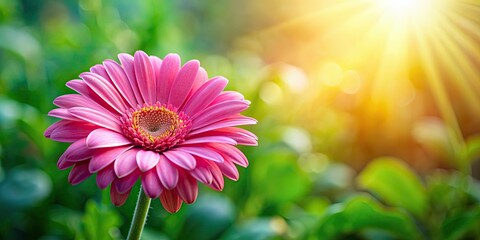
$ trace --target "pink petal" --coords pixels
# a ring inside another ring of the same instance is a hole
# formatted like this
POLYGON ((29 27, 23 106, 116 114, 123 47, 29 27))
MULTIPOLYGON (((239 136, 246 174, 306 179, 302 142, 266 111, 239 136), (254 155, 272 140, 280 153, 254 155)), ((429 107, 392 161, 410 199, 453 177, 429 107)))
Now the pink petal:
POLYGON ((181 107, 188 95, 192 87, 194 81, 197 75, 200 63, 196 60, 191 60, 185 64, 179 72, 175 80, 172 85, 169 97, 167 102, 176 107, 181 107))
POLYGON ((240 115, 235 115, 237 116, 230 117, 215 123, 209 125, 190 132, 189 135, 195 135, 201 133, 206 132, 217 129, 228 127, 243 125, 250 125, 258 123, 256 122, 258 121, 253 118, 252 118, 240 115))
POLYGON ((135 76, 134 61, 134 57, 128 54, 119 54, 118 57, 127 76, 128 80, 129 83, 133 93, 134 93, 137 104, 139 104, 144 103, 144 102, 139 89, 138 90, 137 80, 135 76))
POLYGON ((197 167, 189 172, 191 176, 195 178, 197 180, 207 185, 212 183, 213 179, 212 172, 211 174, 210 168, 208 164, 197 164, 197 167))
POLYGON ((213 136, 219 136, 226 137, 232 139, 237 143, 241 145, 258 146, 258 141, 257 143, 258 138, 253 134, 246 130, 239 128, 233 127, 229 127, 227 128, 219 129, 199 134, 187 137, 193 139, 198 137, 213 136))
POLYGON ((105 101, 98 96, 86 83, 85 81, 77 79, 73 80, 71 80, 66 83, 66 86, 77 92, 83 96, 88 98, 95 102, 96 102, 103 106, 108 105, 105 101))
POLYGON ((147 196, 151 198, 158 198, 162 192, 163 190, 162 185, 158 176, 156 172, 156 169, 152 169, 149 171, 145 172, 142 176, 142 186, 147 196))
POLYGON ((49 126, 44 132, 44 136, 48 138, 50 138, 51 134, 55 129, 69 121, 65 120, 61 120, 59 121, 58 121, 49 126))
MULTIPOLYGON (((87 85, 85 81, 81 80, 72 80, 66 83, 66 85, 70 88, 76 91, 86 98, 89 99, 90 102, 102 107, 102 108, 106 109, 111 112, 117 112, 116 110, 112 108, 112 106, 105 101, 105 100, 98 96, 98 94, 94 91, 87 85)), ((98 109, 95 107, 88 105, 83 106, 82 104, 82 107, 89 107, 94 109, 98 109)))
POLYGON ((126 108, 125 104, 122 99, 118 92, 107 80, 100 76, 92 73, 87 72, 80 75, 80 76, 95 93, 106 102, 114 109, 119 113, 122 114, 125 112, 126 108))
POLYGON ((186 174, 183 174, 179 180, 179 181, 176 188, 178 194, 182 200, 188 204, 195 202, 198 192, 198 188, 197 181, 192 177, 186 174))
POLYGON ((234 145, 238 144, 237 143, 236 141, 229 137, 221 136, 202 136, 200 137, 193 137, 183 142, 181 145, 187 145, 203 143, 224 143, 234 145))
POLYGON ((137 170, 138 171, 135 171, 129 175, 125 177, 118 179, 114 181, 114 186, 119 193, 125 193, 131 190, 132 187, 134 186, 141 174, 141 172, 137 170))
POLYGON ((231 162, 229 158, 226 158, 223 163, 216 163, 216 164, 225 176, 230 179, 236 181, 239 179, 239 174, 238 170, 233 162, 231 162))
POLYGON ((155 76, 155 81, 159 81, 158 80, 160 76, 160 71, 162 63, 162 60, 159 58, 155 56, 149 56, 150 60, 150 61, 152 64, 153 69, 155 76))
POLYGON ((180 57, 175 54, 168 54, 164 59, 161 66, 159 76, 157 80, 156 90, 157 94, 157 100, 161 103, 167 103, 172 86, 173 83, 180 69, 180 57))
POLYGON ((94 93, 83 80, 78 79, 74 79, 69 81, 66 83, 66 86, 80 94, 84 96, 89 97, 89 94, 92 93, 92 94, 94 93))
POLYGON ((77 162, 85 160, 91 158, 94 152, 87 147, 85 138, 83 138, 71 144, 66 150, 63 154, 67 161, 73 162, 77 162))
POLYGON ((68 181, 73 185, 79 184, 81 182, 88 178, 91 174, 88 169, 88 161, 83 161, 85 162, 80 162, 75 164, 73 168, 71 170, 68 177, 68 181))
POLYGON ((71 121, 65 120, 61 120, 55 129, 51 132, 49 137, 55 141, 66 142, 73 142, 85 138, 94 130, 99 128, 99 127, 89 123, 85 122, 71 121))
POLYGON ((220 130, 220 131, 225 132, 233 132, 245 135, 251 137, 253 139, 258 140, 258 137, 256 135, 249 131, 241 128, 233 127, 228 127, 230 128, 225 128, 220 130))
POLYGON ((172 150, 167 151, 163 152, 164 156, 169 160, 174 163, 178 166, 188 170, 191 170, 195 168, 196 162, 195 158, 190 154, 182 151, 172 150))
POLYGON ((141 51, 136 51, 134 55, 134 63, 135 75, 140 93, 144 99, 145 103, 149 103, 152 104, 156 102, 156 95, 155 88, 156 90, 155 73, 150 60, 149 56, 145 52, 141 51))
POLYGON ((67 94, 59 96, 55 99, 54 99, 53 103, 57 106, 61 108, 65 108, 67 109, 73 107, 84 106, 89 104, 92 100, 84 96, 77 94, 67 94))
POLYGON ((160 159, 159 162, 156 167, 157 173, 161 182, 165 188, 170 190, 176 187, 177 183, 178 183, 179 175, 178 171, 176 167, 172 166, 170 162, 164 155, 160 155, 160 159))
POLYGON ((208 145, 210 145, 210 146, 221 154, 226 161, 227 157, 229 159, 233 162, 243 167, 247 167, 248 165, 248 161, 244 154, 238 149, 235 147, 230 145, 224 144, 213 143, 208 145))
POLYGON ((194 155, 210 160, 217 162, 223 162, 223 157, 218 153, 214 150, 210 148, 199 146, 201 147, 193 146, 183 146, 178 148, 178 151, 182 151, 194 155))
POLYGON ((100 64, 97 64, 90 68, 90 72, 94 73, 100 76, 106 80, 107 80, 108 83, 112 84, 112 82, 109 75, 108 74, 104 66, 100 64))
POLYGON ((112 183, 112 187, 110 189, 110 197, 113 204, 118 207, 119 206, 123 205, 126 201, 127 200, 130 193, 130 191, 123 193, 118 192, 112 183))
POLYGON ((195 168, 195 169, 190 171, 191 176, 202 183, 207 184, 207 185, 212 183, 213 179, 213 177, 211 173, 208 169, 204 168, 195 168))
POLYGON ((95 153, 90 161, 89 167, 89 171, 93 173, 101 170, 111 164, 120 154, 129 149, 133 147, 131 146, 119 146, 121 147, 117 147, 106 149, 98 149, 95 153))
MULTIPOLYGON (((195 79, 190 90, 185 99, 184 103, 188 102, 189 100, 193 95, 204 83, 208 81, 208 75, 205 69, 201 67, 199 67, 199 69, 195 79)), ((179 108, 180 110, 182 109, 184 104, 179 108)))
POLYGON ((96 64, 96 65, 90 68, 90 72, 100 76, 101 77, 106 80, 107 83, 112 84, 112 80, 105 69, 105 67, 101 64, 96 64))
POLYGON ((208 81, 199 88, 185 104, 182 110, 188 115, 192 116, 196 113, 203 110, 207 106, 217 97, 227 84, 228 80, 222 77, 217 77, 208 81))
POLYGON ((215 105, 222 102, 229 101, 243 101, 245 100, 244 96, 240 93, 235 91, 224 91, 215 98, 210 105, 215 105))
POLYGON ((131 107, 136 107, 137 105, 137 101, 135 97, 135 95, 132 89, 127 76, 123 68, 116 62, 111 60, 107 60, 103 62, 103 63, 107 72, 111 79, 113 84, 119 92, 129 105, 131 107))
POLYGON ((67 120, 76 121, 80 121, 80 119, 74 116, 70 113, 68 109, 58 108, 56 109, 54 109, 48 112, 48 116, 59 118, 67 120))
POLYGON ((160 154, 156 152, 147 150, 139 150, 136 156, 136 161, 139 168, 142 172, 150 171, 149 170, 156 166, 159 161, 160 157, 160 154))
POLYGON ((228 102, 223 102, 209 107, 203 111, 197 116, 193 116, 192 126, 192 130, 195 130, 231 116, 235 115, 248 108, 249 105, 244 102, 236 101, 226 101, 228 102))
POLYGON ((168 212, 172 213, 176 213, 181 208, 182 202, 181 198, 178 195, 175 191, 171 190, 165 190, 161 193, 160 198, 160 200, 163 206, 168 212))
POLYGON ((118 178, 122 178, 130 174, 138 168, 136 161, 136 155, 141 150, 137 148, 133 148, 124 152, 117 157, 114 163, 114 168, 115 172, 118 177, 118 178))
MULTIPOLYGON (((108 109, 113 109, 107 105, 109 104, 104 103, 106 104, 108 108, 106 108, 90 98, 82 95, 76 94, 66 94, 68 95, 63 95, 58 97, 54 100, 54 104, 62 108, 84 107, 93 109, 102 112, 108 112, 108 113, 111 117, 112 115, 111 111, 116 111, 114 110, 110 110, 108 109)), ((99 100, 103 102, 103 100, 99 99, 99 100)))
POLYGON ((96 182, 100 189, 104 189, 113 182, 116 178, 113 165, 111 165, 99 171, 97 174, 96 182))
POLYGON ((208 185, 213 189, 218 191, 222 191, 224 186, 224 179, 221 171, 218 167, 217 165, 211 165, 212 170, 211 170, 213 178, 212 183, 208 185))
POLYGON ((159 93, 158 89, 160 84, 161 68, 162 64, 162 60, 159 58, 155 56, 149 56, 153 69, 153 74, 154 72, 153 79, 154 79, 156 88, 154 89, 153 89, 155 97, 154 102, 157 102, 159 97, 159 93))
POLYGON ((57 167, 61 170, 63 170, 68 168, 74 165, 76 163, 74 162, 69 161, 65 158, 64 154, 62 154, 57 162, 57 167))
POLYGON ((69 108, 69 113, 76 117, 96 125, 110 129, 117 132, 122 132, 120 125, 121 124, 119 120, 111 117, 109 114, 88 108, 79 107, 75 107, 70 109, 69 108))
POLYGON ((192 94, 196 92, 200 87, 208 81, 208 74, 204 68, 203 67, 199 67, 199 69, 196 78, 193 83, 190 93, 192 94))
POLYGON ((100 128, 91 132, 88 136, 86 141, 87 145, 90 149, 101 148, 114 147, 132 144, 132 140, 125 138, 122 134, 107 129, 101 128, 100 128))

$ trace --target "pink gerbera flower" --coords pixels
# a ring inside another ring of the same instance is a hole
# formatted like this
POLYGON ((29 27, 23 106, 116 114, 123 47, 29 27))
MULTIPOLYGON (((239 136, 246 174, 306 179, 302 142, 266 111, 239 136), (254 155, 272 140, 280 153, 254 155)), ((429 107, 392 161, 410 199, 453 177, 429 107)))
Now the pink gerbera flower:
POLYGON ((111 184, 110 192, 112 203, 118 206, 125 202, 132 188, 140 177, 145 195, 151 198, 160 198, 162 204, 168 212, 177 212, 183 202, 192 203, 196 200, 198 190, 197 182, 201 182, 216 190, 222 190, 224 183, 223 176, 236 181, 240 177, 235 165, 245 167, 249 164, 243 153, 237 149, 235 145, 257 145, 256 135, 235 126, 257 123, 255 119, 240 115, 250 104, 240 93, 232 91, 223 91, 228 82, 224 77, 217 77, 208 79, 206 71, 200 67, 198 60, 191 60, 181 67, 179 55, 169 54, 163 60, 154 56, 149 56, 142 51, 137 51, 133 56, 126 54, 119 54, 120 64, 112 60, 107 60, 80 75, 81 80, 71 80, 65 85, 79 93, 60 96, 53 101, 58 108, 49 112, 50 116, 62 119, 51 125, 45 132, 45 136, 57 141, 72 143, 61 156, 57 165, 61 170, 72 167, 68 179, 71 184, 78 184, 96 172, 97 185, 103 189, 111 184))

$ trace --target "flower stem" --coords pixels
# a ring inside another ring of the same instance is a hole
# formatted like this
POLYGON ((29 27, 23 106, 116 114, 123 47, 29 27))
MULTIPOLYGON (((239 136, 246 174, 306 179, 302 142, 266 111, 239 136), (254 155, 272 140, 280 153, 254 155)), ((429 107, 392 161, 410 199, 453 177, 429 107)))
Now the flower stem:
POLYGON ((127 238, 127 240, 139 240, 141 236, 146 220, 148 213, 151 200, 151 198, 147 197, 143 191, 141 186, 140 188, 139 196, 138 198, 134 214, 129 231, 127 238))

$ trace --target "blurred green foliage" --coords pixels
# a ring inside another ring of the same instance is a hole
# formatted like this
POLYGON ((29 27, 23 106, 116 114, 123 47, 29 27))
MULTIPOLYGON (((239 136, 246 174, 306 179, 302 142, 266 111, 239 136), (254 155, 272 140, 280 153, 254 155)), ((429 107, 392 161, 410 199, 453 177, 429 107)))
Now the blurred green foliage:
MULTIPOLYGON (((70 186, 67 181, 68 172, 57 170, 55 162, 68 145, 43 138, 43 130, 55 120, 46 116, 55 97, 70 92, 63 84, 105 59, 116 59, 116 54, 141 49, 152 55, 163 56, 170 52, 177 52, 185 59, 198 58, 211 76, 223 75, 230 79, 229 88, 240 91, 253 102, 248 114, 259 120, 259 125, 248 128, 259 136, 259 147, 242 147, 251 163, 248 169, 239 169, 241 178, 238 182, 226 181, 226 188, 221 194, 202 187, 197 202, 183 207, 176 215, 167 214, 158 201, 153 201, 143 239, 420 239, 480 239, 480 184, 468 171, 480 154, 480 138, 472 135, 461 149, 454 149, 446 133, 449 129, 440 121, 419 121, 419 126, 412 134, 424 151, 446 160, 446 169, 416 170, 398 158, 377 158, 365 167, 356 155, 363 139, 355 140, 351 129, 357 124, 348 111, 325 105, 331 96, 318 96, 318 84, 306 82, 301 70, 286 64, 274 64, 261 57, 261 46, 251 39, 245 39, 244 35, 256 28, 252 21, 264 25, 272 20, 263 15, 250 20, 248 7, 234 1, 184 1, 70 0, 66 1, 0 0, 0 239, 121 239, 125 237, 136 199, 133 193, 124 206, 115 209, 109 202, 108 190, 100 191, 92 178, 77 186, 70 186)), ((378 142, 379 150, 384 146, 381 141, 370 139, 378 142)), ((399 146, 396 150, 401 151, 409 146, 399 146)))

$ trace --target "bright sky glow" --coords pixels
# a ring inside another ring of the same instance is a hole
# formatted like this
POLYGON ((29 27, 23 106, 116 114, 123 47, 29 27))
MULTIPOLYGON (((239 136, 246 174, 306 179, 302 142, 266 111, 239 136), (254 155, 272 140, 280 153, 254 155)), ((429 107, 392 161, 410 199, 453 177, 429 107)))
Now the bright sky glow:
POLYGON ((380 5, 387 13, 400 16, 404 16, 418 13, 423 12, 425 11, 429 1, 425 0, 377 0, 380 5))
POLYGON ((338 88, 348 94, 356 94, 367 103, 363 107, 362 111, 372 118, 388 119, 388 115, 394 119, 398 106, 406 106, 414 102, 415 98, 421 96, 416 93, 416 86, 429 89, 445 122, 453 129, 457 139, 462 140, 462 133, 456 118, 456 113, 453 101, 462 101, 475 117, 480 117, 480 71, 478 67, 480 34, 480 2, 476 0, 343 0, 331 5, 319 3, 318 10, 267 29, 261 32, 258 36, 267 36, 271 34, 295 33, 304 42, 296 48, 293 57, 307 52, 309 61, 313 61, 312 56, 317 56, 318 62, 309 64, 314 73, 320 69, 321 74, 314 74, 322 84, 330 87, 321 89, 327 93, 338 88), (322 64, 326 55, 329 65, 322 64), (358 75, 348 75, 351 69, 358 75))
POLYGON ((438 4, 438 0, 374 0, 374 5, 377 5, 378 11, 382 12, 384 17, 399 24, 403 24, 411 22, 417 25, 421 24, 425 24, 433 18, 432 11, 438 4))

